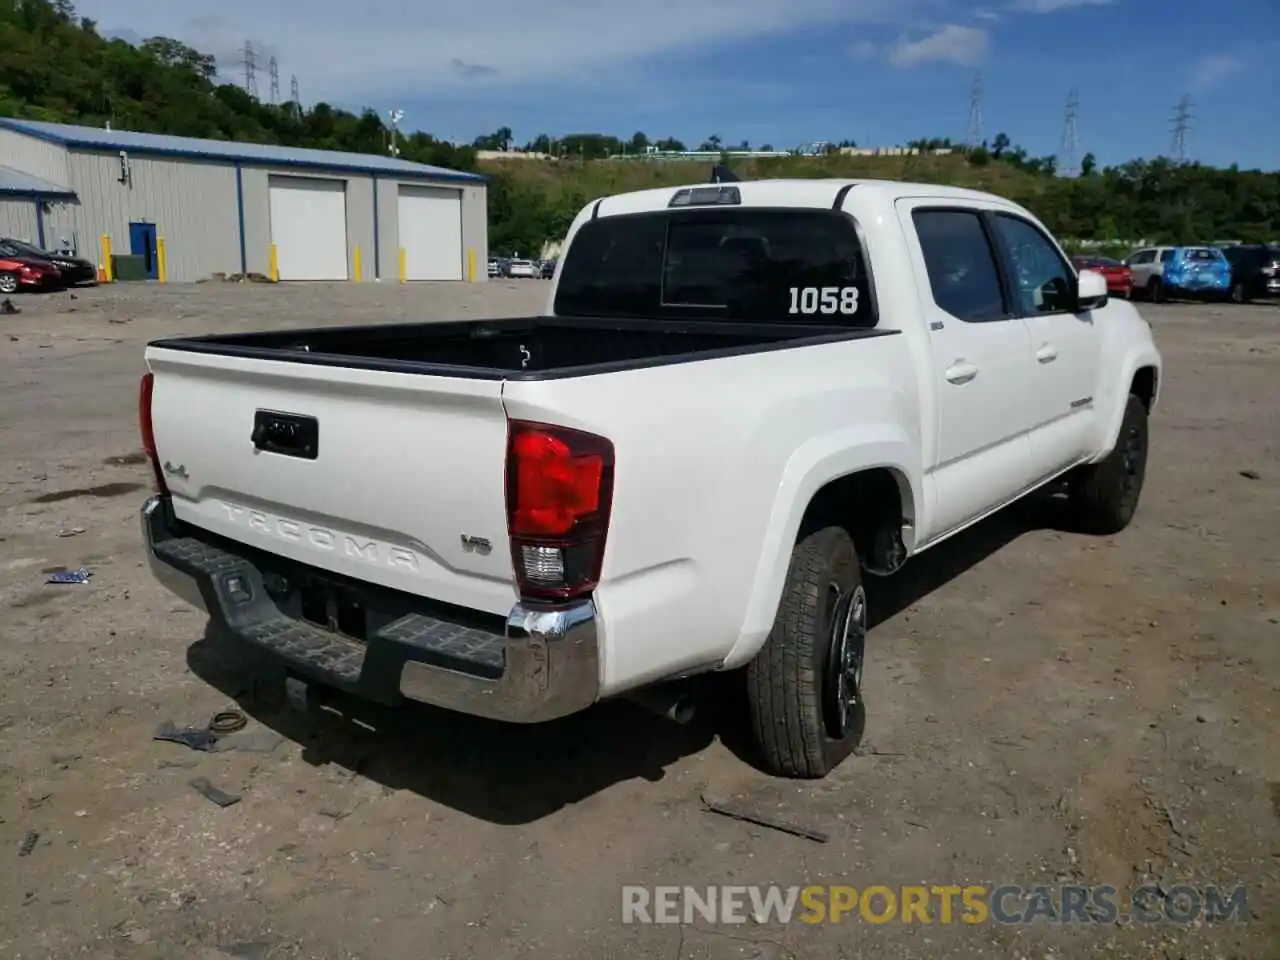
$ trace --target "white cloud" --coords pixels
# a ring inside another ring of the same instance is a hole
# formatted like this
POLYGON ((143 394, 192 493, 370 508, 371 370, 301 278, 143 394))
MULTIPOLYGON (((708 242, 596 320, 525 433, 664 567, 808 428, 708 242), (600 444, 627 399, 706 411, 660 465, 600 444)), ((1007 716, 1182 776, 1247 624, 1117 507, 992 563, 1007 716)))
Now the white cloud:
POLYGON ((899 41, 889 52, 890 63, 898 67, 908 67, 927 62, 947 62, 965 66, 975 66, 986 57, 989 40, 987 33, 979 28, 950 24, 916 41, 899 41))
POLYGON ((1204 92, 1243 70, 1245 65, 1243 59, 1230 54, 1219 54, 1202 57, 1193 64, 1190 77, 1190 83, 1193 89, 1204 92))
MULTIPOLYGON (((288 75, 297 74, 305 101, 320 99, 348 103, 479 84, 523 85, 562 78, 607 85, 611 73, 651 56, 761 38, 787 30, 874 24, 906 24, 937 8, 940 0, 649 0, 546 0, 532 5, 526 0, 493 0, 475 5, 407 0, 363 0, 357 5, 330 0, 182 0, 78 0, 78 12, 97 21, 104 30, 124 28, 172 36, 220 57, 230 79, 242 74, 237 53, 247 36, 257 47, 276 53, 287 96, 288 75)), ((259 65, 259 89, 264 88, 266 55, 259 65)))
POLYGON ((877 53, 877 49, 875 45, 869 41, 863 40, 852 45, 849 52, 855 59, 869 59, 874 57, 877 53))
POLYGON ((991 22, 999 21, 1001 17, 997 11, 987 7, 981 7, 974 10, 973 15, 975 19, 991 22))
POLYGON ((1046 14, 1073 8, 1111 5, 1117 0, 1013 0, 1011 7, 1016 10, 1038 14, 1046 14))

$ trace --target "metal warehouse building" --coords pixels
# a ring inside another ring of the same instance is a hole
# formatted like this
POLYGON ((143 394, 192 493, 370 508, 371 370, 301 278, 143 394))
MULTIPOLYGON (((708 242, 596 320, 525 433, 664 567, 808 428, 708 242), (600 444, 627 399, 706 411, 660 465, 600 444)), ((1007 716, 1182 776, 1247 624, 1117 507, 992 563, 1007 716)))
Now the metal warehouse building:
POLYGON ((279 280, 482 280, 487 278, 487 206, 485 177, 381 156, 187 138, 0 118, 0 235, 24 239, 46 249, 65 248, 101 264, 105 252, 142 255, 148 278, 192 282, 218 272, 274 274, 279 280))

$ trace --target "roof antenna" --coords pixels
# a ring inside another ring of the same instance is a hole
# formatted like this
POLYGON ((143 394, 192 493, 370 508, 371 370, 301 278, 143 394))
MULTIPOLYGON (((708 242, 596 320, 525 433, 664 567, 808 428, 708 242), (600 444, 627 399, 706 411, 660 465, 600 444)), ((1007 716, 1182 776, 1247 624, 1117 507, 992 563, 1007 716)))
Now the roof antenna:
POLYGON ((725 183, 740 182, 740 178, 726 165, 721 162, 713 166, 712 174, 710 183, 725 183))

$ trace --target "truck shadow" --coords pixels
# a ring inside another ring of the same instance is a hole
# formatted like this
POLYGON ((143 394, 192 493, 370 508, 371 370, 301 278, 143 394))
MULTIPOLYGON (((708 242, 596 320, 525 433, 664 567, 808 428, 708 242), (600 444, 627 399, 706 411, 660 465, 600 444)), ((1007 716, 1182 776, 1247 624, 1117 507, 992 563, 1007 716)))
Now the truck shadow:
POLYGON ((187 663, 195 675, 238 703, 249 716, 302 747, 302 760, 316 766, 335 764, 389 788, 408 790, 458 811, 496 824, 515 825, 532 822, 629 779, 661 780, 669 766, 710 746, 715 733, 702 726, 678 726, 627 702, 607 702, 574 717, 537 725, 508 725, 408 702, 392 709, 339 694, 326 695, 322 707, 304 712, 289 708, 284 692, 284 668, 275 660, 235 638, 208 629, 203 637, 188 648, 187 663))
MULTIPOLYGON (((338 694, 327 695, 323 707, 303 713, 288 707, 284 693, 284 670, 279 662, 233 637, 211 630, 188 649, 188 665, 196 675, 238 703, 250 716, 303 747, 302 759, 318 767, 332 763, 393 789, 405 789, 487 822, 510 825, 529 823, 628 779, 662 780, 667 767, 704 749, 717 740, 746 764, 757 766, 747 722, 743 671, 696 678, 692 682, 700 710, 691 724, 680 726, 624 701, 603 703, 578 716, 534 726, 500 724, 410 702, 392 709, 338 694)), ((924 554, 893 577, 868 581, 874 626, 901 612, 1026 533, 1044 529, 1068 530, 1051 496, 1039 495, 1014 505, 924 554)))

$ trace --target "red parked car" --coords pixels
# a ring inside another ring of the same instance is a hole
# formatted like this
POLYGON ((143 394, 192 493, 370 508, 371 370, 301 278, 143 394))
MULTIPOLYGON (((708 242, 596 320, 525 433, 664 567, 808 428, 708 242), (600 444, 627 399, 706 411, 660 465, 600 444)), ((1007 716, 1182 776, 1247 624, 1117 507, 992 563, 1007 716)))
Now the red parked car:
POLYGON ((20 290, 61 289, 64 285, 59 269, 50 262, 20 257, 0 256, 0 294, 12 294, 20 290))
POLYGON ((1119 261, 1105 257, 1077 256, 1070 259, 1077 270, 1088 269, 1102 274, 1106 281, 1109 294, 1127 299, 1131 298, 1133 289, 1133 279, 1130 267, 1119 261))

